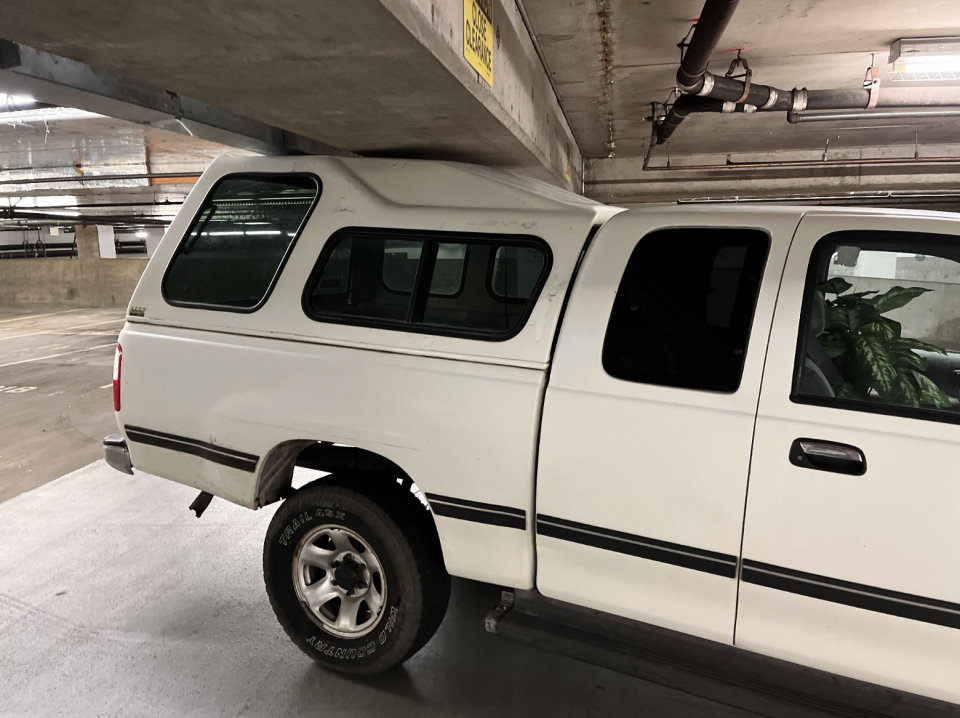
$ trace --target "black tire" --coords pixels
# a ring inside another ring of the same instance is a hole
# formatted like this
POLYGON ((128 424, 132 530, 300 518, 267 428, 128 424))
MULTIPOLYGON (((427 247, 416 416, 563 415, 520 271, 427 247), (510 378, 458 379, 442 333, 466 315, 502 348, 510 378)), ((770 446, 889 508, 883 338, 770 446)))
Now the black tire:
POLYGON ((390 487, 374 490, 361 486, 359 491, 328 483, 314 483, 296 492, 281 505, 271 522, 265 538, 263 564, 266 589, 275 614, 287 634, 300 649, 323 666, 346 673, 364 675, 379 673, 400 664, 415 653, 430 639, 441 623, 449 601, 450 579, 444 568, 435 533, 431 537, 426 509, 409 493, 390 487), (335 635, 300 599, 296 583, 294 562, 299 547, 318 527, 333 525, 351 531, 368 544, 378 558, 387 587, 379 617, 365 635, 353 637, 335 635), (388 515, 382 505, 391 505, 393 515, 388 515))

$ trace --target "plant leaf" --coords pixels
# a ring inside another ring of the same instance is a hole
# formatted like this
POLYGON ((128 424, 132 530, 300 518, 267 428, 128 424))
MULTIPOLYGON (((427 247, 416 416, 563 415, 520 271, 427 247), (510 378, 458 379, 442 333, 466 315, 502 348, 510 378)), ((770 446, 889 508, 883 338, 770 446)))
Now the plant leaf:
POLYGON ((821 284, 816 286, 817 291, 827 294, 827 293, 839 295, 851 288, 852 285, 841 277, 834 277, 821 284))
POLYGON ((817 339, 844 379, 833 386, 837 397, 862 401, 879 400, 898 405, 916 407, 923 405, 945 408, 950 407, 950 398, 923 373, 929 364, 925 353, 947 354, 945 349, 921 340, 902 336, 902 324, 882 314, 905 306, 919 296, 931 290, 920 287, 895 286, 882 294, 872 291, 843 294, 853 287, 842 277, 835 277, 817 287, 818 291, 836 296, 826 301, 825 329, 817 339))
POLYGON ((912 380, 912 377, 903 372, 897 372, 897 384, 899 392, 898 403, 902 405, 918 408, 920 403, 920 393, 919 389, 912 380))
POLYGON ((851 314, 851 309, 847 307, 828 306, 825 315, 825 329, 837 328, 847 330, 851 329, 851 321, 856 321, 856 315, 855 310, 851 314))
POLYGON ((880 338, 863 335, 859 335, 854 342, 854 348, 862 368, 868 376, 872 385, 884 399, 888 399, 894 389, 897 373, 885 351, 884 343, 880 338))
POLYGON ((901 338, 902 327, 901 323, 895 320, 883 316, 879 316, 876 321, 883 323, 890 327, 893 332, 894 338, 901 338))
POLYGON ((944 392, 930 379, 925 375, 917 371, 911 370, 910 373, 914 378, 921 392, 920 401, 923 403, 933 404, 936 408, 951 408, 951 403, 948 395, 944 392))
POLYGON ((936 353, 946 356, 947 352, 944 348, 913 338, 902 338, 895 340, 892 344, 892 348, 896 351, 918 350, 936 353))
POLYGON ((874 336, 882 340, 887 341, 893 340, 895 336, 894 328, 884 322, 876 321, 862 325, 860 328, 861 334, 874 336))
POLYGON ((836 396, 839 398, 863 401, 867 398, 856 386, 849 382, 844 381, 836 392, 836 396))
POLYGON ((883 294, 878 295, 864 300, 873 306, 882 314, 902 307, 920 295, 933 290, 920 287, 913 287, 907 288, 895 286, 883 294))
POLYGON ((928 359, 910 351, 900 353, 888 351, 888 354, 895 367, 899 368, 902 367, 915 369, 922 372, 926 370, 928 363, 928 359))
POLYGON ((844 306, 829 306, 826 313, 826 328, 832 328, 837 327, 849 331, 856 331, 862 324, 876 321, 880 316, 876 308, 868 304, 862 302, 844 306))
POLYGON ((832 301, 841 304, 856 303, 860 300, 870 295, 877 294, 879 290, 869 290, 867 291, 841 295, 843 296, 838 296, 832 301))

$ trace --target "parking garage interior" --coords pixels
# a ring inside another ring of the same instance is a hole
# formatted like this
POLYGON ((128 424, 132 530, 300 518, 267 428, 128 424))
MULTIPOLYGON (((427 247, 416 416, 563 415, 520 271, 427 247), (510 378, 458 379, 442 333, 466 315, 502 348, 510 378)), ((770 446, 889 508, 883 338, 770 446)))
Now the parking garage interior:
MULTIPOLYGON (((144 3, 7 0, 0 32, 0 548, 0 716, 235 716, 757 716, 888 715, 877 708, 837 714, 835 706, 753 694, 748 686, 705 692, 694 679, 637 677, 485 633, 483 616, 500 601, 502 587, 455 578, 450 611, 435 639, 406 664, 384 675, 358 679, 322 670, 286 639, 263 592, 260 543, 277 505, 252 512, 216 499, 200 521, 188 509, 197 491, 141 472, 126 477, 104 464, 102 438, 118 430, 112 401, 114 352, 135 286, 162 239, 171 223, 205 170, 219 157, 318 155, 460 162, 506 170, 615 207, 766 205, 867 207, 960 212, 960 6, 951 0, 868 2, 861 0, 741 0, 717 21, 699 0, 666 3, 619 0, 355 0, 349 3, 242 0, 144 3), (677 75, 698 32, 716 35, 689 87, 677 75), (490 36, 468 39, 470 3, 483 7, 490 36), (948 58, 939 63, 909 64, 910 53, 948 58)), ((891 715, 913 715, 911 705, 887 706, 891 715)), ((945 703, 926 715, 957 715, 945 703)), ((311 479, 299 468, 295 485, 311 479)))

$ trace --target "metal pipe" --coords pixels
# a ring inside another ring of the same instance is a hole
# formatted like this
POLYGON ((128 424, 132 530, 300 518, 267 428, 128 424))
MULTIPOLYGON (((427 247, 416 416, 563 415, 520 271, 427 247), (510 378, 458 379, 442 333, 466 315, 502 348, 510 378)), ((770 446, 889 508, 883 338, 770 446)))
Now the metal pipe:
POLYGON ((189 179, 198 179, 202 174, 195 172, 185 172, 181 173, 152 173, 78 176, 56 177, 50 177, 27 179, 0 180, 0 186, 9 185, 21 185, 30 184, 86 182, 99 181, 111 181, 141 179, 180 178, 189 179))
POLYGON ((737 99, 743 94, 744 84, 727 78, 717 78, 709 97, 694 95, 681 95, 659 126, 657 132, 658 143, 663 144, 672 136, 684 118, 693 113, 714 112, 787 111, 787 118, 791 123, 837 119, 854 119, 914 117, 947 117, 956 116, 951 105, 960 105, 960 87, 932 88, 924 94, 916 88, 892 88, 881 91, 878 108, 942 107, 946 110, 910 113, 883 113, 874 111, 852 114, 824 116, 824 120, 818 120, 819 115, 807 115, 802 113, 812 110, 863 110, 869 102, 869 91, 859 89, 796 90, 788 91, 761 85, 752 85, 746 102, 734 106, 724 98, 737 99), (801 106, 803 110, 793 110, 801 106))
MULTIPOLYGON (((679 165, 648 167, 649 171, 709 171, 743 169, 762 169, 808 167, 852 166, 869 165, 913 165, 934 164, 947 165, 960 163, 960 157, 928 157, 914 158, 877 158, 855 159, 785 161, 775 162, 751 162, 704 165, 679 165)), ((645 181, 639 178, 595 180, 587 181, 587 185, 629 184, 645 181)))
POLYGON ((853 191, 845 194, 829 195, 802 194, 798 195, 766 196, 704 197, 680 198, 676 204, 721 204, 756 203, 813 202, 817 203, 830 202, 868 202, 882 200, 910 200, 916 202, 925 200, 931 202, 955 199, 960 200, 960 192, 954 190, 938 191, 916 191, 904 190, 898 191, 864 192, 853 191))
POLYGON ((664 144, 686 116, 694 112, 716 112, 787 111, 789 122, 810 121, 800 119, 800 113, 813 110, 863 110, 874 105, 878 107, 930 107, 960 105, 960 88, 885 88, 871 101, 871 90, 867 88, 811 90, 805 88, 789 90, 751 83, 749 87, 739 80, 707 72, 707 64, 738 4, 738 0, 706 0, 677 74, 679 89, 684 93, 657 128, 657 143, 664 144), (700 99, 699 103, 679 104, 686 96, 700 99), (724 104, 706 103, 706 99, 720 100, 724 104), (737 102, 733 111, 727 106, 737 102))
POLYGON ((641 169, 646 170, 652 158, 654 149, 658 143, 658 130, 657 111, 658 107, 656 101, 651 106, 651 137, 644 158, 641 169))
MULTIPOLYGON (((155 201, 133 202, 114 202, 110 203, 45 205, 36 207, 23 207, 13 206, 9 208, 21 210, 28 210, 33 209, 46 211, 55 209, 66 210, 99 209, 101 208, 154 206, 159 207, 169 206, 174 207, 180 206, 185 202, 181 201, 159 200, 155 201)), ((0 206, 0 212, 7 208, 6 206, 0 206)))
POLYGON ((53 221, 67 225, 78 224, 126 224, 136 225, 167 226, 171 221, 153 216, 133 215, 81 215, 77 216, 49 213, 41 211, 19 210, 13 212, 3 207, 0 211, 0 223, 13 222, 53 221))
POLYGON ((699 84, 702 88, 702 78, 721 38, 740 1, 738 0, 706 0, 697 22, 692 36, 677 73, 677 81, 684 91, 699 84))
POLYGON ((703 97, 692 95, 681 95, 674 103, 667 115, 656 127, 653 136, 657 144, 664 144, 672 135, 680 124, 689 114, 703 112, 747 112, 745 104, 734 105, 734 103, 711 97, 703 97))
POLYGON ((939 110, 897 111, 864 111, 844 112, 788 113, 788 120, 792 123, 849 120, 894 119, 917 118, 921 119, 928 118, 937 118, 960 117, 960 108, 946 109, 939 110))
MULTIPOLYGON (((738 80, 705 72, 703 76, 704 83, 699 91, 688 93, 731 102, 736 102, 742 98, 746 89, 744 83, 738 80)), ((769 86, 751 83, 750 91, 741 102, 768 110, 786 110, 790 108, 792 101, 792 92, 769 86)), ((681 86, 681 90, 687 90, 681 86)))

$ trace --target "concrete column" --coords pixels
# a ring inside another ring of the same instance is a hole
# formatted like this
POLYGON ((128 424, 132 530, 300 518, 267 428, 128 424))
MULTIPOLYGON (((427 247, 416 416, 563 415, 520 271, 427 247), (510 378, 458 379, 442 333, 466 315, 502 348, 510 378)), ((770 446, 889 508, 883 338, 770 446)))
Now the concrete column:
POLYGON ((79 260, 85 263, 100 260, 98 232, 96 226, 92 225, 77 225, 75 236, 78 250, 79 260))

